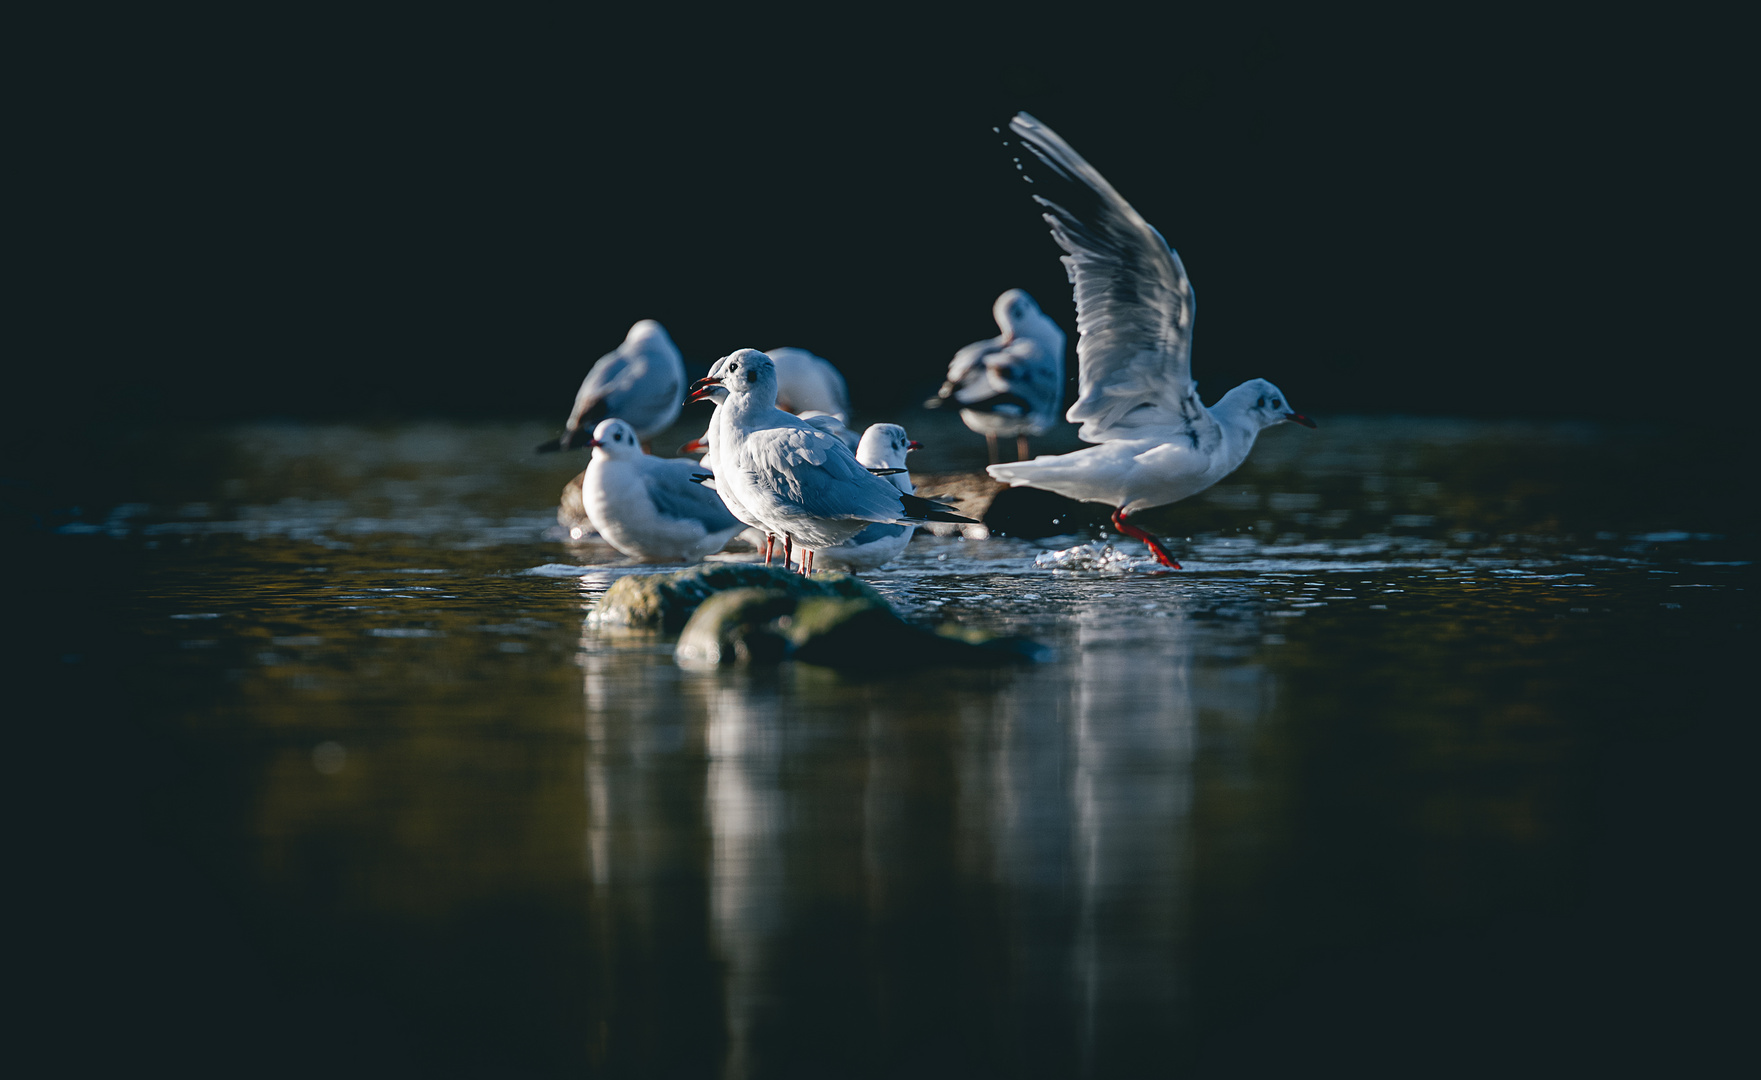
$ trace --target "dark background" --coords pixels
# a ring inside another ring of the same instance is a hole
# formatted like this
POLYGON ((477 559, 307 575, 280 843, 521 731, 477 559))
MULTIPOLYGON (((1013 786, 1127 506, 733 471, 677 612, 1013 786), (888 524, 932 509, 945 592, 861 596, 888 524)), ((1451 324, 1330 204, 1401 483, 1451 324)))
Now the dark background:
POLYGON ((1008 7, 984 15, 664 13, 647 23, 582 16, 140 15, 57 26, 30 43, 39 60, 24 95, 26 318, 41 327, 17 352, 35 418, 73 432, 178 419, 464 416, 563 417, 584 371, 640 317, 659 318, 696 366, 741 346, 805 345, 841 364, 860 411, 888 411, 921 396, 959 346, 994 333, 988 305, 1003 288, 1026 287, 1074 334, 1074 313, 1055 249, 993 128, 1022 108, 1050 124, 1092 161, 1179 250, 1198 291, 1195 370, 1207 399, 1254 375, 1274 379, 1305 411, 1633 417, 1711 381, 1722 399, 1753 381, 1727 313, 1739 296, 1739 220, 1726 200, 1744 188, 1735 28, 1715 23, 1503 13, 1217 17, 1205 8, 1167 4, 1154 10, 1008 7))

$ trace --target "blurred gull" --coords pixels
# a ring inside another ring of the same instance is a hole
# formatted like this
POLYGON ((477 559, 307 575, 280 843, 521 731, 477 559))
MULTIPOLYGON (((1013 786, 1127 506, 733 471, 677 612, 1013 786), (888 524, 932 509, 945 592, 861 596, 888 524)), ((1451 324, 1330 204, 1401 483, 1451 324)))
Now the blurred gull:
MULTIPOLYGON (((862 571, 878 568, 901 554, 915 533, 915 526, 876 522, 867 526, 846 542, 819 550, 815 561, 823 568, 862 571)), ((904 428, 895 424, 882 423, 872 425, 864 432, 856 453, 857 460, 871 471, 878 469, 889 470, 884 478, 905 494, 914 494, 915 488, 905 469, 908 452, 920 448, 920 444, 910 439, 904 428)))
POLYGON ((766 351, 776 367, 778 382, 778 408, 804 416, 811 411, 833 415, 841 424, 847 424, 851 416, 846 382, 840 372, 827 360, 804 349, 785 347, 766 351))
POLYGON ((719 406, 711 440, 716 486, 771 534, 785 538, 785 553, 796 544, 807 550, 801 562, 803 573, 812 571, 815 551, 844 543, 872 522, 914 525, 926 520, 972 522, 949 512, 944 506, 903 492, 884 478, 871 474, 841 441, 776 406, 776 373, 768 356, 755 350, 742 349, 726 357, 699 386, 702 395, 712 382, 728 389, 728 398, 719 406))
POLYGON ((1065 334, 1022 289, 1010 289, 996 299, 992 313, 1002 332, 999 336, 966 346, 955 355, 938 395, 924 404, 936 409, 951 398, 961 406, 961 418, 970 429, 986 436, 991 463, 999 462, 998 436, 1015 436, 1019 461, 1028 458, 1028 436, 1042 434, 1056 423, 1064 392, 1065 334))
POLYGON ((1253 379, 1231 390, 1210 409, 1201 403, 1189 370, 1194 294, 1178 257, 1159 234, 1095 170, 1056 134, 1026 113, 1018 113, 1010 127, 1049 173, 1036 198, 1059 246, 1074 290, 1078 316, 1079 398, 1065 418, 1081 425, 1078 437, 1101 445, 1067 454, 988 466, 990 476, 1013 485, 1041 488, 1075 499, 1114 506, 1113 525, 1123 534, 1142 540, 1164 566, 1180 567, 1155 537, 1127 521, 1129 514, 1186 498, 1214 485, 1244 462, 1261 430, 1288 421, 1314 428, 1312 420, 1289 409, 1282 391, 1264 379, 1253 379))
POLYGON ((611 416, 627 421, 644 445, 676 419, 683 403, 686 380, 681 354, 664 329, 654 320, 642 320, 634 324, 620 346, 597 361, 582 384, 561 437, 536 447, 541 453, 590 445, 588 434, 599 421, 611 416))
POLYGON ((797 414, 803 420, 820 430, 840 440, 854 453, 859 449, 862 437, 848 428, 839 416, 826 412, 817 410, 808 410, 797 414))
POLYGON ((601 421, 588 445, 593 447, 591 463, 584 473, 581 496, 587 513, 600 535, 618 551, 644 562, 694 562, 719 550, 744 527, 726 508, 718 494, 693 481, 701 466, 688 459, 663 459, 642 452, 634 429, 620 418, 601 421))

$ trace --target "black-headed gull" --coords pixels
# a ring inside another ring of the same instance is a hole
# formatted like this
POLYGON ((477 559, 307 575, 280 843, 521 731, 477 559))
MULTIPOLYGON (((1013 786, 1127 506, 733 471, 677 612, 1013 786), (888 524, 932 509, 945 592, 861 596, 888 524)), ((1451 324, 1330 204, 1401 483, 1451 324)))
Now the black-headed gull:
POLYGON ((1184 499, 1206 489, 1234 471, 1248 456, 1260 431, 1287 421, 1313 428, 1315 422, 1289 408, 1282 391, 1262 378, 1234 387, 1209 409, 1201 403, 1189 370, 1194 296, 1180 260, 1163 238, 1094 169, 1054 132, 1024 112, 1011 121, 1011 129, 1049 172, 1037 195, 1073 285, 1078 317, 1079 400, 1065 414, 1083 440, 1101 445, 1065 454, 987 467, 991 477, 1011 485, 1041 488, 1075 499, 1114 506, 1113 525, 1123 534, 1142 540, 1165 566, 1180 567, 1156 538, 1126 520, 1132 513, 1184 499))
MULTIPOLYGON (((860 571, 878 568, 901 554, 915 533, 915 526, 876 523, 868 526, 844 543, 820 550, 815 561, 822 568, 860 571)), ((856 453, 857 460, 871 471, 878 469, 888 470, 884 478, 905 494, 914 494, 915 488, 906 469, 907 453, 920 447, 900 425, 878 422, 865 430, 856 453)))
POLYGON ((776 406, 776 374, 768 355, 744 348, 723 359, 699 385, 695 396, 705 396, 712 382, 728 389, 728 398, 719 405, 711 441, 716 487, 768 532, 806 550, 800 564, 804 573, 812 570, 815 551, 845 542, 873 522, 912 525, 930 520, 972 522, 951 513, 943 505, 903 493, 886 479, 871 474, 840 440, 776 406))
POLYGON ((951 399, 961 407, 961 418, 970 429, 986 437, 991 463, 999 462, 998 437, 1016 437, 1018 460, 1027 460, 1029 436, 1042 434, 1056 423, 1063 402, 1066 336, 1023 289, 1011 289, 996 298, 992 313, 1002 334, 961 348, 949 365, 943 387, 925 405, 934 409, 951 399))
POLYGON ((644 444, 676 419, 684 402, 686 379, 681 354, 659 322, 644 319, 634 324, 619 347, 599 359, 583 381, 561 437, 537 446, 539 452, 563 450, 590 445, 589 436, 601 420, 612 416, 627 421, 644 444))
POLYGON ((600 536, 622 553, 645 562, 694 562, 721 549, 743 527, 717 494, 694 481, 702 467, 688 459, 658 457, 644 453, 633 427, 619 418, 600 421, 591 437, 592 459, 583 476, 581 496, 588 516, 600 536))
POLYGON ((784 347, 765 351, 775 365, 778 378, 778 407, 798 415, 814 412, 830 414, 846 425, 851 415, 847 386, 844 378, 834 365, 806 349, 784 347))

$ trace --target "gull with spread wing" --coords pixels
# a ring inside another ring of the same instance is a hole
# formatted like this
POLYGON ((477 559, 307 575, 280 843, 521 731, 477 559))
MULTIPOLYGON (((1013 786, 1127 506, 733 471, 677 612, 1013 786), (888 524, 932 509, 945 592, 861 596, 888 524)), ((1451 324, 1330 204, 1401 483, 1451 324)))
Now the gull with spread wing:
POLYGON ((727 399, 719 405, 710 441, 717 490, 771 533, 805 550, 800 562, 804 574, 812 570, 815 551, 846 542, 873 522, 916 526, 926 520, 972 523, 971 519, 952 514, 946 506, 904 492, 864 467, 842 441, 776 406, 777 380, 771 359, 757 350, 743 349, 729 355, 698 388, 701 395, 715 382, 728 390, 727 399))
POLYGON ((1209 409, 1201 403, 1189 371, 1194 295, 1179 258, 1164 240, 1064 139, 1026 113, 1017 113, 1009 127, 1046 172, 1035 196, 1063 255, 1077 306, 1079 397, 1065 418, 1080 425, 1079 438, 1099 445, 1070 453, 987 467, 993 479, 1115 507, 1111 520, 1120 533, 1143 541, 1163 565, 1180 568, 1159 540, 1127 520, 1132 513, 1182 500, 1212 486, 1244 463, 1260 431, 1288 421, 1314 428, 1314 422, 1289 407, 1282 391, 1262 378, 1237 385, 1209 409))
POLYGON ((1010 289, 999 296, 993 306, 993 315, 1002 334, 964 347, 954 356, 938 394, 924 403, 927 408, 939 408, 951 398, 961 409, 961 418, 968 428, 986 437, 990 462, 999 461, 998 438, 1015 436, 1019 461, 1028 459, 1028 436, 1042 434, 1056 423, 1064 395, 1066 336, 1023 289, 1010 289))

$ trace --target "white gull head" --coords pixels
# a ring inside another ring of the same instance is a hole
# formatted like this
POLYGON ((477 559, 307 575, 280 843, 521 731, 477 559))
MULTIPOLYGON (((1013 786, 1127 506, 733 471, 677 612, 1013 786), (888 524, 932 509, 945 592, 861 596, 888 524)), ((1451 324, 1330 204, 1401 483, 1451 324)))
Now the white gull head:
POLYGON ((592 460, 626 461, 642 458, 644 452, 633 428, 622 419, 610 418, 598 424, 588 445, 593 448, 592 460))
POLYGON ((1210 411, 1221 419, 1239 417, 1256 430, 1262 430, 1280 423, 1291 422, 1312 428, 1316 426, 1314 422, 1291 408, 1283 392, 1268 380, 1257 378, 1243 383, 1228 392, 1210 411))

